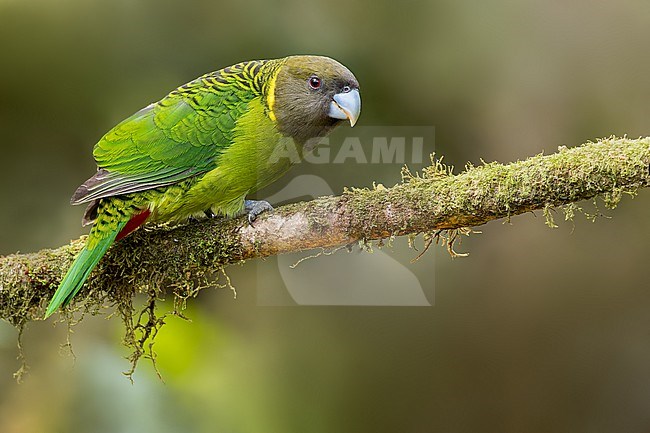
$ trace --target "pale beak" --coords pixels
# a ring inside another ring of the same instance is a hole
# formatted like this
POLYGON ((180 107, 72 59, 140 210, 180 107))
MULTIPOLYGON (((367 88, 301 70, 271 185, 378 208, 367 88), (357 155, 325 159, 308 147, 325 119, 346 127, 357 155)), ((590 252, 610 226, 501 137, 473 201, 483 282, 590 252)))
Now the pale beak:
POLYGON ((328 116, 337 119, 349 119, 351 127, 355 125, 360 114, 361 106, 361 101, 358 89, 353 89, 347 92, 338 93, 333 96, 333 100, 330 104, 328 116))

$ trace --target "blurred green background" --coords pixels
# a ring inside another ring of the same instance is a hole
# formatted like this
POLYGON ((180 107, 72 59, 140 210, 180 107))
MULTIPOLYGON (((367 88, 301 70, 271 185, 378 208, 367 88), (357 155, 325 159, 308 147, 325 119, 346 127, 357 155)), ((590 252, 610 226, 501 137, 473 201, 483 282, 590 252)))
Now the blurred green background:
MULTIPOLYGON (((408 267, 429 291, 436 282, 434 307, 263 307, 256 300, 266 277, 261 263, 228 269, 239 296, 234 301, 229 290, 205 290, 189 306, 190 323, 170 317, 156 347, 164 384, 145 360, 138 368, 133 386, 119 373, 129 368, 120 342, 123 329, 118 319, 86 318, 71 336, 75 357, 59 347, 66 341, 66 326, 31 322, 23 338, 30 372, 18 386, 10 375, 18 368, 15 329, 0 322, 0 431, 4 433, 45 432, 293 432, 648 431, 650 427, 650 299, 648 265, 650 254, 650 193, 646 190, 592 223, 580 217, 551 231, 540 214, 529 214, 483 226, 481 234, 465 239, 459 250, 472 252, 468 258, 452 260, 441 247, 414 264, 405 239, 397 240, 388 254, 408 267)), ((71 193, 93 172, 92 145, 114 124, 177 86, 201 74, 243 60, 302 53, 327 54, 347 65, 362 83, 363 111, 359 125, 435 125, 436 150, 457 167, 486 160, 511 161, 611 134, 650 135, 650 66, 648 26, 650 3, 640 0, 602 1, 327 1, 176 1, 0 0, 0 154, 0 255, 59 246, 86 232, 78 225, 83 209, 67 205, 71 193)), ((395 165, 340 166, 340 185, 393 184, 398 177, 395 165)))

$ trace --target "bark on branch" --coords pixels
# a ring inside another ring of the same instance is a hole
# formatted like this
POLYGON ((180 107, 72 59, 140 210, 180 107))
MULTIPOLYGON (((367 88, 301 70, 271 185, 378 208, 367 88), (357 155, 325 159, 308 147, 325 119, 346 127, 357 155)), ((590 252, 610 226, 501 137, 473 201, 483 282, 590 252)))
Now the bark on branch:
MULTIPOLYGON (((250 228, 243 218, 226 221, 210 220, 177 227, 140 230, 111 248, 83 289, 105 294, 131 296, 138 287, 180 287, 226 265, 250 259, 315 248, 330 248, 360 241, 480 225, 489 221, 535 210, 564 205, 600 196, 608 206, 614 207, 624 192, 634 194, 638 189, 650 185, 650 139, 609 138, 570 149, 560 148, 556 154, 533 156, 527 160, 504 165, 493 163, 468 168, 462 173, 454 176, 447 167, 435 161, 421 173, 414 175, 404 172, 405 181, 391 188, 352 189, 339 196, 331 196, 284 206, 262 216, 250 228)), ((0 317, 18 326, 42 316, 43 308, 83 243, 83 238, 56 249, 0 257, 0 317)), ((84 299, 83 292, 76 300, 84 299)))

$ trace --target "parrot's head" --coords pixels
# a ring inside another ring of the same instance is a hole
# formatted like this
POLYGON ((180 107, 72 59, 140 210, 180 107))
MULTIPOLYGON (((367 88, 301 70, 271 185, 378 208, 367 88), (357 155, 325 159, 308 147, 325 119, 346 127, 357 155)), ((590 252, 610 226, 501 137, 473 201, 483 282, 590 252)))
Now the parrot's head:
POLYGON ((331 58, 318 56, 293 56, 287 58, 278 71, 273 86, 271 86, 273 105, 272 109, 281 132, 303 142, 311 138, 325 136, 332 128, 345 121, 349 121, 352 127, 356 123, 360 114, 361 104, 358 81, 346 67, 331 58))

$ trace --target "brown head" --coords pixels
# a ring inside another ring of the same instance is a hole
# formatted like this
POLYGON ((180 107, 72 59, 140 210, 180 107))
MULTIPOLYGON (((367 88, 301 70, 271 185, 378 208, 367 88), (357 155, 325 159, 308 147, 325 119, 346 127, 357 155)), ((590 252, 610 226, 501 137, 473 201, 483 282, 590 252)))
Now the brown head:
POLYGON ((345 121, 349 121, 353 127, 360 115, 361 103, 358 80, 346 67, 331 58, 318 56, 293 56, 284 58, 272 85, 267 88, 274 94, 267 96, 267 102, 281 132, 303 143, 311 138, 325 136, 332 128, 345 121))

